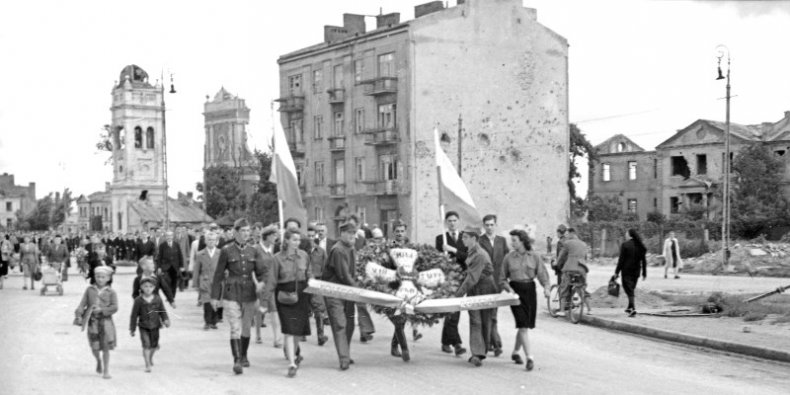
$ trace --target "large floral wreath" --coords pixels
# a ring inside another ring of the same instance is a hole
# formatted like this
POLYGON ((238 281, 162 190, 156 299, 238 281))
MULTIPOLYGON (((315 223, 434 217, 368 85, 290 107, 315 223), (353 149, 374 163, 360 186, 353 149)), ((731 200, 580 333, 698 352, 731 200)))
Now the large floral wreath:
MULTIPOLYGON (((387 244, 377 245, 371 244, 356 252, 356 279, 358 284, 365 289, 395 295, 401 286, 401 280, 389 281, 382 281, 378 279, 369 277, 365 267, 370 261, 387 268, 396 269, 390 253, 390 249, 397 248, 413 249, 417 251, 418 257, 414 265, 414 271, 418 273, 434 269, 440 269, 444 274, 444 281, 437 286, 432 288, 425 287, 415 283, 416 288, 420 293, 420 300, 452 298, 463 279, 463 274, 459 265, 455 264, 451 259, 431 246, 424 244, 407 243, 397 247, 387 244)), ((375 305, 371 305, 372 309, 377 313, 385 315, 394 320, 400 320, 405 319, 412 324, 431 326, 438 323, 447 313, 441 313, 429 314, 416 312, 411 314, 400 309, 375 305)))

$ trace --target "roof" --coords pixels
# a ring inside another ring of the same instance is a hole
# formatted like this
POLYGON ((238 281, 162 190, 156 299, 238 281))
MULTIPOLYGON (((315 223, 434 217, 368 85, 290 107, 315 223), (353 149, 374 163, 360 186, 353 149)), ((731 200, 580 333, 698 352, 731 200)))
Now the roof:
POLYGON ((25 186, 9 185, 11 186, 4 186, 0 187, 0 196, 7 198, 25 198, 34 199, 34 196, 31 196, 31 192, 29 187, 25 186))
POLYGON ((214 99, 213 101, 216 102, 233 99, 231 98, 235 97, 230 93, 222 86, 220 90, 215 94, 214 99))
MULTIPOLYGON (((730 132, 731 134, 746 140, 760 140, 763 136, 763 131, 758 126, 752 125, 744 125, 730 122, 730 132)), ((700 119, 700 121, 706 122, 712 126, 722 131, 722 132, 726 130, 726 123, 717 121, 700 119)))
MULTIPOLYGON (((209 216, 200 208, 196 205, 192 204, 184 204, 172 198, 168 200, 169 221, 173 223, 190 223, 210 222, 214 219, 209 216)), ((129 208, 137 212, 141 220, 145 222, 160 222, 164 221, 164 211, 161 206, 143 202, 137 201, 129 203, 129 208)))
POLYGON ((127 78, 129 79, 131 83, 133 88, 153 88, 153 86, 148 82, 149 78, 148 73, 143 69, 136 65, 132 64, 124 67, 121 71, 119 77, 118 83, 118 87, 123 87, 124 83, 127 78))
POLYGON ((599 144, 594 147, 598 153, 619 153, 617 152, 609 152, 608 149, 611 145, 611 143, 617 141, 626 143, 631 146, 629 150, 622 152, 641 152, 645 151, 644 149, 626 136, 622 134, 616 134, 599 144))

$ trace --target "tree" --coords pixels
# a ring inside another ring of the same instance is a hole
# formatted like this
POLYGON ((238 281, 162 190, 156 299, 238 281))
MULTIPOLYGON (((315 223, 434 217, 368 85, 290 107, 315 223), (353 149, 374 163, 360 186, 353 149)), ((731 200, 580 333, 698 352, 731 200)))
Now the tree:
POLYGON ((250 197, 250 201, 248 209, 248 217, 250 221, 263 223, 264 225, 279 222, 279 216, 276 184, 269 182, 271 173, 272 157, 271 153, 255 150, 254 155, 259 163, 259 180, 256 192, 250 197))
POLYGON ((732 167, 734 177, 731 197, 733 226, 743 230, 748 238, 748 233, 756 232, 773 222, 780 221, 788 221, 788 202, 782 190, 782 185, 784 170, 784 163, 776 157, 763 142, 758 142, 742 148, 734 159, 732 167))
POLYGON ((621 200, 618 196, 602 197, 597 195, 593 195, 588 200, 588 219, 591 221, 615 221, 623 218, 623 212, 621 200))
POLYGON ((52 193, 36 201, 36 207, 29 213, 26 215, 22 215, 20 211, 17 216, 19 228, 25 230, 48 230, 52 224, 52 217, 55 207, 54 199, 52 197, 52 193))
POLYGON ((70 189, 66 188, 58 200, 56 199, 53 209, 51 221, 51 226, 56 227, 64 223, 71 211, 72 198, 70 189))
POLYGON ((203 193, 206 213, 212 217, 219 218, 227 214, 235 212, 244 211, 247 205, 246 198, 242 193, 241 186, 241 171, 237 168, 232 168, 225 165, 220 165, 209 168, 205 170, 205 187, 202 183, 198 183, 198 191, 203 193))
POLYGON ((597 156, 594 148, 580 129, 574 124, 570 124, 569 169, 569 174, 567 182, 570 195, 570 208, 572 216, 576 218, 583 217, 588 208, 583 198, 576 195, 575 181, 581 177, 581 175, 575 161, 580 158, 586 157, 589 162, 597 161, 597 156))

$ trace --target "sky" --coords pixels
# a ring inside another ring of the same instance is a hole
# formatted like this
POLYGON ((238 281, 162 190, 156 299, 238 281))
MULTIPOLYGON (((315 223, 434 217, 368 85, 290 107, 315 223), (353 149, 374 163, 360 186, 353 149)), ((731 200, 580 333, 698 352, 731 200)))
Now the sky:
MULTIPOLYGON (((222 86, 245 99, 252 112, 248 131, 251 148, 265 149, 272 129, 271 101, 279 96, 277 56, 323 41, 323 25, 342 25, 342 13, 366 14, 401 12, 401 21, 413 19, 413 7, 424 1, 362 0, 267 2, 255 0, 193 1, 38 0, 1 2, 0 11, 0 173, 14 173, 17 184, 37 183, 37 197, 69 187, 75 196, 101 190, 112 177, 112 168, 104 163, 110 155, 94 148, 104 124, 110 123, 111 89, 124 65, 137 63, 153 78, 173 72, 177 93, 166 97, 170 195, 193 190, 202 177, 204 133, 202 110, 206 95, 214 95, 222 86)), ((524 6, 537 9, 538 21, 569 40, 570 117, 595 145, 620 132, 649 150, 697 119, 725 120, 725 83, 716 80, 717 46, 724 43, 731 54, 732 122, 748 124, 778 121, 790 107, 790 52, 786 41, 790 38, 790 1, 735 2, 731 1, 626 1, 524 0, 524 6)), ((579 192, 586 193, 586 182, 582 180, 579 192)), ((375 26, 374 18, 368 18, 368 27, 375 26)))

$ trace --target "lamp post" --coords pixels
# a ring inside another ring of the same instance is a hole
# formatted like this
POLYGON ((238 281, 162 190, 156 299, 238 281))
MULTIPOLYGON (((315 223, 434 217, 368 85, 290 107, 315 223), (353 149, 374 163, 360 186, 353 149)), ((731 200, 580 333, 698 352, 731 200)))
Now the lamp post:
POLYGON ((730 235, 730 186, 731 182, 730 177, 730 170, 731 166, 730 155, 730 103, 731 95, 730 72, 730 53, 728 48, 723 45, 717 46, 718 56, 718 75, 716 80, 721 80, 726 78, 726 106, 725 141, 725 154, 723 163, 724 171, 723 190, 722 227, 722 241, 723 245, 722 270, 728 266, 730 255, 729 243, 730 235), (726 77, 722 74, 721 62, 726 53, 727 67, 726 77))
MULTIPOLYGON (((166 138, 166 110, 164 96, 164 79, 162 75, 162 83, 160 87, 161 91, 162 126, 162 144, 163 166, 163 173, 164 191, 163 202, 165 215, 164 222, 165 231, 169 230, 169 221, 168 182, 167 161, 166 138)), ((173 94, 176 93, 173 82, 173 75, 171 72, 170 77, 170 89, 169 93, 173 94)))

